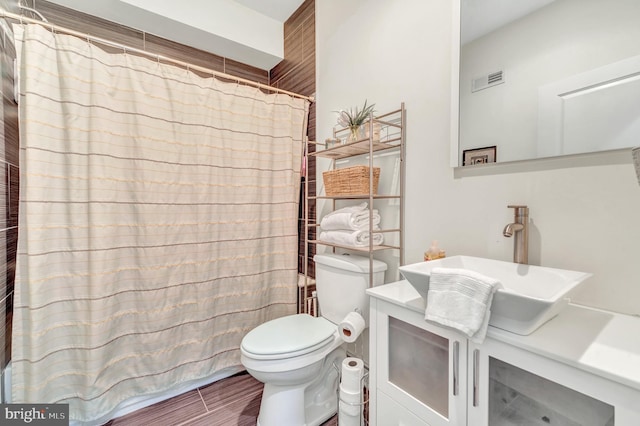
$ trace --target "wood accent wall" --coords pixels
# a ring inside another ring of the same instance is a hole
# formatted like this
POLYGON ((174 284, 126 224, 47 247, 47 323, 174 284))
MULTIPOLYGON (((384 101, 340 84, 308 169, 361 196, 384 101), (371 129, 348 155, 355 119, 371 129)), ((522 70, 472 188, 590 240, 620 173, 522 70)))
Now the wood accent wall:
POLYGON ((18 106, 14 99, 14 76, 13 61, 16 56, 15 48, 6 35, 2 34, 0 45, 0 67, 2 99, 0 114, 0 258, 0 368, 4 368, 10 359, 11 353, 11 337, 13 305, 13 294, 15 273, 18 227, 19 165, 19 153, 18 106))
MULTIPOLYGON (((290 18, 284 23, 284 59, 270 71, 271 85, 282 89, 309 96, 315 95, 315 71, 316 67, 315 56, 315 0, 306 0, 290 18)), ((300 273, 304 273, 304 198, 301 197, 299 220, 299 242, 298 269, 300 273)), ((304 184, 309 184, 309 194, 315 194, 316 188, 316 169, 315 159, 311 158, 308 167, 309 182, 304 182, 300 193, 304 193, 304 184)), ((312 103, 310 109, 308 131, 309 140, 316 141, 316 112, 315 103, 312 103)), ((306 261, 308 262, 310 276, 315 277, 314 264, 312 260, 315 250, 315 245, 310 245, 309 250, 309 257, 306 261)), ((314 200, 310 204, 310 217, 315 224, 316 213, 314 200)), ((310 239, 315 239, 315 229, 311 229, 310 234, 310 239)))

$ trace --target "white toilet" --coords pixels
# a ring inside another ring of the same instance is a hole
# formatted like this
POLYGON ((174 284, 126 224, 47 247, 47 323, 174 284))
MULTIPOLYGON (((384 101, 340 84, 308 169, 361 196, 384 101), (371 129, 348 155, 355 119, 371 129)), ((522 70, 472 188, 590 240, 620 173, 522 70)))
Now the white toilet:
MULTIPOLYGON (((319 254, 314 257, 316 264, 316 287, 320 317, 315 317, 305 314, 292 315, 268 321, 249 332, 241 342, 241 361, 249 373, 264 384, 262 399, 257 426, 318 426, 337 412, 337 394, 339 369, 346 354, 338 326, 348 313, 356 310, 363 315, 368 327, 369 302, 365 291, 369 286, 369 258, 353 255, 319 254)), ((387 264, 378 260, 373 260, 373 285, 383 285, 387 264)))

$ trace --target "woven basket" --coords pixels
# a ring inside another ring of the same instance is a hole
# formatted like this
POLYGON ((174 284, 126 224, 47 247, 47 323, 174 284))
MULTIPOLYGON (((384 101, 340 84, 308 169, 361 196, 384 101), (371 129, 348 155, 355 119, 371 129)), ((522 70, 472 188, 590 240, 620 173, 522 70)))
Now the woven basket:
MULTIPOLYGON (((368 166, 355 166, 351 167, 323 172, 323 179, 326 196, 357 195, 361 195, 368 194, 370 189, 369 180, 370 172, 368 166)), ((379 181, 380 171, 380 167, 374 167, 373 174, 374 178, 373 187, 373 194, 377 194, 377 190, 379 181)))

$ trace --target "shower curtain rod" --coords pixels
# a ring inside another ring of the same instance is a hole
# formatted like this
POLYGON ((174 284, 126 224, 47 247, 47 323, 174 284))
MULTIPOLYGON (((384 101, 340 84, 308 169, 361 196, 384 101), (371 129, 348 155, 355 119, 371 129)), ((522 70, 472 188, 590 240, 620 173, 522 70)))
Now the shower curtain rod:
POLYGON ((54 32, 63 33, 85 39, 90 42, 94 42, 123 50, 124 53, 130 52, 153 58, 154 59, 183 67, 189 70, 195 70, 209 74, 213 76, 236 81, 236 82, 253 86, 268 91, 286 94, 290 96, 304 99, 314 103, 314 96, 306 96, 253 81, 196 65, 161 55, 156 54, 101 38, 46 22, 41 21, 5 11, 2 11, 2 17, 11 19, 25 23, 38 24, 43 26, 54 32))

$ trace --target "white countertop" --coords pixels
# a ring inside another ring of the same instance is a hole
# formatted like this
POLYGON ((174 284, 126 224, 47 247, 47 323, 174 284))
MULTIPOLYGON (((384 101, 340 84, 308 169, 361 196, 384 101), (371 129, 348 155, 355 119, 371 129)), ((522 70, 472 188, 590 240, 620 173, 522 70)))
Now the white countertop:
MULTIPOLYGON (((522 336, 490 326, 487 337, 525 349, 533 353, 564 363, 625 385, 640 391, 640 317, 614 313, 577 305, 569 304, 561 313, 528 336, 522 336)), ((367 293, 372 297, 392 303, 423 314, 426 308, 426 302, 406 280, 396 282, 368 289, 367 293)))

